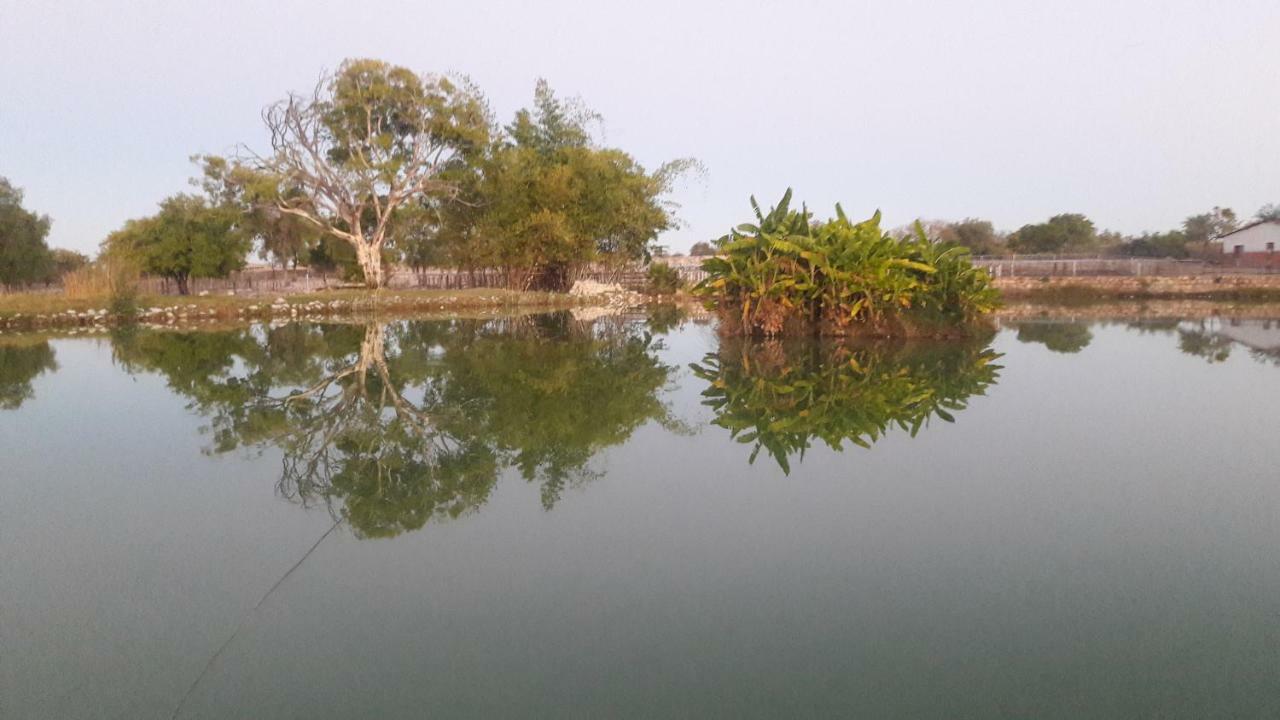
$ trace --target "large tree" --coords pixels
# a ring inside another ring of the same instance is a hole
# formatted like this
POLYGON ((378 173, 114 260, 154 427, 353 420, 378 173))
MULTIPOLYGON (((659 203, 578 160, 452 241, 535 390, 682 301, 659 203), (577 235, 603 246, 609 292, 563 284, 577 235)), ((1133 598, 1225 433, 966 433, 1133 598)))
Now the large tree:
POLYGON ((190 277, 224 277, 234 270, 242 268, 250 245, 250 239, 237 228, 238 212, 228 206, 211 204, 204 198, 180 193, 161 202, 159 212, 153 216, 128 221, 123 228, 112 233, 103 243, 104 254, 126 258, 136 263, 141 271, 174 279, 180 294, 188 294, 190 277))
POLYGON ((599 117, 576 102, 559 99, 544 80, 537 83, 533 109, 521 109, 469 178, 461 180, 466 202, 443 207, 441 242, 452 248, 459 265, 498 267, 506 272, 509 284, 517 288, 567 289, 579 269, 593 263, 618 264, 648 259, 654 251, 657 234, 676 225, 673 205, 665 200, 676 179, 698 164, 691 158, 668 162, 651 172, 622 150, 600 147, 592 139, 591 124, 599 117))
POLYGON ((253 158, 256 169, 278 179, 282 190, 272 199, 279 212, 298 217, 324 233, 338 238, 352 246, 367 285, 376 288, 386 284, 383 255, 397 210, 425 198, 453 196, 458 188, 446 178, 445 171, 488 144, 490 123, 487 107, 477 90, 469 84, 440 77, 424 77, 378 60, 346 60, 334 75, 323 78, 310 95, 292 95, 263 112, 271 137, 272 154, 253 158))
POLYGON ((7 179, 0 177, 0 284, 13 285, 34 283, 49 280, 53 267, 53 260, 45 239, 52 223, 49 218, 26 209, 22 206, 23 192, 11 184, 7 179))

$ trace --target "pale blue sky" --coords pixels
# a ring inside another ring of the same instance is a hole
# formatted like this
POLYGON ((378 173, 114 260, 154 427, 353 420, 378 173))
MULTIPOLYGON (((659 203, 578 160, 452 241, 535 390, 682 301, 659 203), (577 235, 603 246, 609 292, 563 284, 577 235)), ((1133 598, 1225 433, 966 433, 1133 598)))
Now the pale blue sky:
POLYGON ((0 0, 0 174, 26 190, 29 206, 54 218, 50 244, 88 251, 127 218, 151 213, 162 196, 187 189, 191 153, 227 151, 239 142, 262 145, 260 109, 289 90, 309 88, 321 70, 352 56, 376 56, 421 71, 460 71, 479 82, 501 121, 530 100, 535 79, 543 75, 562 94, 579 95, 606 118, 606 139, 650 165, 692 154, 708 165, 708 176, 677 193, 686 227, 662 239, 679 251, 746 218, 750 193, 771 202, 788 186, 823 214, 839 199, 852 214, 881 208, 892 226, 916 218, 986 217, 1008 230, 1059 212, 1084 212, 1101 226, 1131 232, 1176 226, 1186 215, 1223 203, 1248 216, 1265 202, 1280 202, 1280 2, 1270 1, 872 2, 479 2, 247 2, 0 0))

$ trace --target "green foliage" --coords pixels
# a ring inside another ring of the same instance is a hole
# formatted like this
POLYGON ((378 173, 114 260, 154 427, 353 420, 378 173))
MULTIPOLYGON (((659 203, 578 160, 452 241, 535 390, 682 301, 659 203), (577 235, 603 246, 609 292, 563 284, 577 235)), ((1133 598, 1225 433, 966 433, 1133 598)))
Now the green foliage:
POLYGON ((1237 225, 1237 218, 1235 212, 1229 208, 1215 207, 1209 212, 1188 217, 1183 224, 1183 229, 1187 242, 1206 248, 1214 239, 1235 229, 1237 225))
POLYGON ((1116 250, 1123 255, 1134 257, 1173 258, 1185 258, 1189 256, 1188 239, 1185 233, 1181 231, 1175 230, 1162 233, 1143 233, 1140 237, 1126 239, 1116 250))
POLYGON ((1256 221, 1280 221, 1280 203, 1273 203, 1262 206, 1257 212, 1254 217, 1256 221))
POLYGON ((298 187, 285 187, 280 176, 214 155, 199 155, 191 159, 201 166, 202 178, 198 183, 204 190, 211 203, 233 210, 239 215, 236 221, 237 230, 256 244, 259 257, 272 260, 283 267, 305 263, 325 235, 317 226, 301 217, 281 211, 277 203, 283 201, 296 201, 303 193, 298 187))
POLYGON ((0 285, 23 285, 51 280, 55 268, 53 258, 45 241, 52 222, 47 216, 39 215, 22 207, 23 193, 6 179, 0 176, 0 285))
POLYGON ((704 257, 716 255, 716 249, 711 243, 704 241, 700 241, 695 243, 694 243, 690 250, 689 255, 697 257, 704 257))
POLYGON ((1096 249, 1097 243, 1097 232, 1091 220, 1080 214, 1062 214, 1051 217, 1046 223, 1025 225, 1009 237, 1008 247, 1015 252, 1032 254, 1043 253, 1084 252, 1096 249))
POLYGON ((123 228, 112 233, 103 243, 104 255, 134 262, 142 271, 170 278, 175 281, 181 294, 189 293, 188 280, 192 277, 223 277, 242 267, 251 240, 236 227, 240 215, 235 209, 224 205, 212 206, 204 198, 179 194, 161 201, 159 212, 154 216, 128 221, 123 228))
POLYGON ((851 222, 837 204, 837 218, 815 223, 807 209, 791 210, 789 189, 777 206, 764 215, 752 197, 758 223, 740 225, 717 242, 722 255, 702 262, 709 276, 695 288, 720 314, 722 333, 768 336, 800 333, 896 335, 961 335, 999 302, 987 272, 973 266, 964 248, 943 248, 928 241, 918 226, 914 238, 897 239, 881 230, 879 213, 867 221, 851 222))
POLYGON ((971 218, 945 225, 938 241, 947 244, 967 248, 973 255, 1002 255, 1008 250, 1003 239, 990 221, 971 218))
POLYGON ((33 397, 32 379, 45 372, 52 372, 58 369, 53 348, 45 340, 30 344, 8 344, 0 345, 0 410, 16 410, 26 401, 33 397))
POLYGON ((729 430, 735 441, 753 446, 748 462, 753 462, 762 449, 788 474, 793 456, 801 459, 816 440, 839 452, 846 441, 867 449, 895 426, 914 436, 935 417, 951 423, 973 395, 981 395, 998 379, 997 355, 982 342, 855 346, 791 340, 758 342, 730 338, 715 352, 691 367, 695 375, 708 383, 702 402, 716 413, 713 423, 729 430))
POLYGON ((649 259, 658 233, 676 225, 671 206, 663 199, 680 176, 697 165, 693 160, 675 160, 650 173, 622 150, 594 147, 588 124, 598 117, 578 104, 560 101, 542 80, 535 93, 535 108, 522 110, 482 158, 450 177, 463 189, 460 202, 442 204, 437 238, 457 267, 497 267, 505 270, 510 287, 566 290, 579 269, 591 263, 618 264, 649 259))
POLYGON ((652 262, 647 269, 647 277, 649 292, 660 295, 675 294, 685 286, 685 282, 677 270, 662 262, 652 262))
POLYGON ((59 248, 55 248, 51 251, 52 273, 54 277, 60 277, 83 268, 89 264, 90 260, 85 254, 75 251, 59 248))

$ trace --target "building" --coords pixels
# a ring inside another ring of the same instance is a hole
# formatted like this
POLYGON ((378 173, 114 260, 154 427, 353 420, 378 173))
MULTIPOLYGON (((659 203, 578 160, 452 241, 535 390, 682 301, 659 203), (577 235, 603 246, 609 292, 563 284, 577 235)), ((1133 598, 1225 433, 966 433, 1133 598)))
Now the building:
POLYGON ((1280 268, 1280 258, 1276 258, 1276 250, 1280 243, 1280 220, 1264 220, 1252 223, 1220 237, 1226 264, 1244 267, 1273 267, 1280 268))

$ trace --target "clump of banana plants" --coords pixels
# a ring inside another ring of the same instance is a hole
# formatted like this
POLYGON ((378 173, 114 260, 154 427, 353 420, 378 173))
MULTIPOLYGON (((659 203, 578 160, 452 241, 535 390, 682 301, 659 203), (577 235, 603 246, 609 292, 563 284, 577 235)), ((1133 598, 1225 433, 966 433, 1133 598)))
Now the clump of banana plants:
POLYGON ((767 337, 792 334, 955 337, 967 335, 984 324, 984 316, 998 305, 999 297, 986 271, 973 266, 967 248, 943 246, 930 242, 918 222, 909 238, 896 238, 881 229, 879 212, 866 221, 852 222, 837 203, 835 218, 816 222, 807 208, 791 209, 791 190, 766 215, 753 197, 751 203, 758 222, 739 225, 717 241, 719 255, 703 262, 707 277, 693 289, 719 314, 723 334, 767 337))
POLYGON ((896 427, 914 436, 934 418, 951 423, 973 396, 981 395, 998 380, 998 354, 988 347, 989 336, 953 342, 878 342, 856 345, 834 340, 724 338, 719 349, 690 367, 696 376, 707 382, 702 402, 716 413, 712 423, 728 430, 736 441, 753 446, 748 460, 753 463, 763 449, 785 472, 789 473, 793 456, 801 458, 816 441, 840 451, 846 442, 867 448, 896 427))

